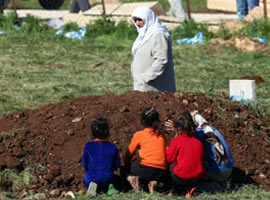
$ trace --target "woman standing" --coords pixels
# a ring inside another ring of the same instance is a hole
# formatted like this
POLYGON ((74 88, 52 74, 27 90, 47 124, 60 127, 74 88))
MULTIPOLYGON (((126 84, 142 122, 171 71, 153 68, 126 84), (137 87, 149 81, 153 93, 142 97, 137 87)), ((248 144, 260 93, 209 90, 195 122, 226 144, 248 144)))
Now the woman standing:
POLYGON ((169 33, 165 25, 160 22, 157 17, 151 9, 143 6, 135 9, 132 14, 132 19, 136 27, 138 32, 138 36, 133 45, 132 48, 133 61, 131 67, 131 72, 133 80, 133 86, 134 90, 143 91, 165 91, 174 92, 176 91, 174 71, 171 40, 169 33))

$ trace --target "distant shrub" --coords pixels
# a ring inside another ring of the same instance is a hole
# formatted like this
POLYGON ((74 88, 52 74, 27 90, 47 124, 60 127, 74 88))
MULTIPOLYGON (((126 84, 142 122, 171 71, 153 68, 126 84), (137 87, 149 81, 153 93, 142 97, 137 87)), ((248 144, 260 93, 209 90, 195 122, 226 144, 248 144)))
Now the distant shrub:
POLYGON ((120 21, 116 26, 116 30, 115 35, 120 38, 130 39, 134 39, 136 38, 138 34, 136 29, 134 25, 133 24, 129 24, 125 21, 120 21))
POLYGON ((19 26, 21 25, 21 21, 18 17, 17 13, 13 12, 9 12, 6 16, 1 15, 0 18, 0 26, 2 30, 7 31, 11 31, 15 30, 14 25, 18 25, 19 26))
POLYGON ((73 31, 77 31, 79 28, 78 24, 74 22, 70 22, 72 23, 69 23, 65 25, 64 26, 64 31, 67 32, 73 31))
POLYGON ((87 27, 86 37, 95 38, 101 35, 111 34, 115 32, 115 27, 116 29, 115 22, 110 19, 106 16, 105 16, 102 18, 97 20, 93 23, 88 24, 87 27))
POLYGON ((221 23, 219 26, 219 28, 217 32, 215 33, 215 37, 224 38, 222 39, 227 40, 231 38, 233 34, 224 26, 224 23, 221 23))
POLYGON ((213 33, 208 31, 208 27, 206 24, 200 23, 195 22, 192 18, 191 20, 184 20, 184 21, 180 23, 180 25, 173 30, 171 32, 171 36, 173 40, 176 40, 180 38, 190 38, 195 36, 198 32, 202 32, 204 36, 208 39, 209 39, 213 37, 213 33))
POLYGON ((135 27, 131 27, 126 21, 121 21, 118 23, 117 24, 106 16, 105 16, 102 18, 97 20, 93 23, 92 24, 88 24, 87 27, 86 37, 93 38, 95 38, 104 35, 108 35, 115 36, 119 38, 122 38, 131 39, 135 38, 137 34, 136 31, 135 27))
POLYGON ((268 19, 260 18, 262 19, 258 19, 251 21, 253 22, 248 22, 247 21, 246 26, 239 30, 239 33, 243 35, 245 35, 251 37, 262 37, 269 40, 270 38, 270 20, 268 19))
POLYGON ((44 31, 48 29, 42 22, 42 20, 34 16, 28 14, 25 19, 24 19, 20 29, 21 31, 21 32, 29 34, 30 33, 39 33, 44 31))

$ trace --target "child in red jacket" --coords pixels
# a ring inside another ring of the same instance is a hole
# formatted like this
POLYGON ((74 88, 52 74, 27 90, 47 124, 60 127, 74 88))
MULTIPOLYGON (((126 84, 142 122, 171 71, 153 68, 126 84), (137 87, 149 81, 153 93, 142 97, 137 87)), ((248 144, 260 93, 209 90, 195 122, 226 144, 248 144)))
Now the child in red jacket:
POLYGON ((150 193, 154 192, 154 187, 158 184, 164 181, 167 177, 166 147, 166 138, 164 134, 159 131, 159 113, 153 108, 146 108, 142 113, 141 118, 141 122, 144 127, 144 129, 135 133, 128 148, 125 161, 127 165, 128 163, 137 150, 139 155, 140 160, 136 162, 131 165, 131 176, 128 176, 128 180, 131 184, 134 190, 138 190, 139 184, 139 179, 141 180, 140 182, 148 183, 148 188, 150 193))
POLYGON ((170 170, 173 182, 172 187, 174 194, 176 191, 181 192, 185 192, 190 187, 194 187, 203 176, 205 172, 204 165, 204 151, 202 143, 191 134, 195 130, 195 126, 193 122, 189 112, 185 112, 184 114, 179 116, 176 120, 172 121, 169 120, 167 123, 167 127, 172 127, 168 125, 169 124, 173 124, 172 130, 178 135, 174 138, 171 142, 166 152, 167 163, 171 163, 170 170))

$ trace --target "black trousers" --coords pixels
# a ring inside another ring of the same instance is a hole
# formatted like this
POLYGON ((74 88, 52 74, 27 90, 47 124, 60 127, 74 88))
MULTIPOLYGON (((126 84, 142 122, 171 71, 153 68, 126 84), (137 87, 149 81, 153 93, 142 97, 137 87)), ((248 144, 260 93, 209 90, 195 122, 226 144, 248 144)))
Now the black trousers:
POLYGON ((0 13, 3 13, 5 0, 0 0, 0 13))
POLYGON ((142 179, 147 182, 152 181, 164 182, 166 179, 168 175, 168 171, 166 170, 161 169, 157 168, 150 167, 143 165, 142 165, 137 161, 131 165, 131 171, 130 169, 131 174, 137 176, 141 179, 142 179))
POLYGON ((70 13, 78 13, 80 11, 85 11, 91 8, 91 7, 88 0, 72 0, 72 1, 70 9, 70 13))
POLYGON ((170 172, 172 179, 172 189, 173 193, 179 194, 181 195, 186 193, 188 189, 189 189, 198 185, 200 180, 198 179, 184 179, 177 176, 173 173, 173 169, 171 164, 170 166, 170 172))

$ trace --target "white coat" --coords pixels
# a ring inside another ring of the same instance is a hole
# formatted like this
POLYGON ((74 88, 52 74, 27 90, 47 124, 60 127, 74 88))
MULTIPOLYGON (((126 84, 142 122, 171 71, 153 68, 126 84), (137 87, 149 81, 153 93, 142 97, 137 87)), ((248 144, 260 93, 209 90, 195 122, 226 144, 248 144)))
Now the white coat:
POLYGON ((137 38, 133 45, 132 49, 133 61, 131 67, 131 72, 133 80, 133 84, 134 90, 143 91, 165 91, 174 92, 176 91, 172 50, 171 39, 167 30, 166 26, 161 23, 151 9, 144 7, 139 7, 132 13, 132 17, 135 17, 143 19, 145 24, 142 28, 137 27, 135 23, 134 23, 139 33, 137 38))

